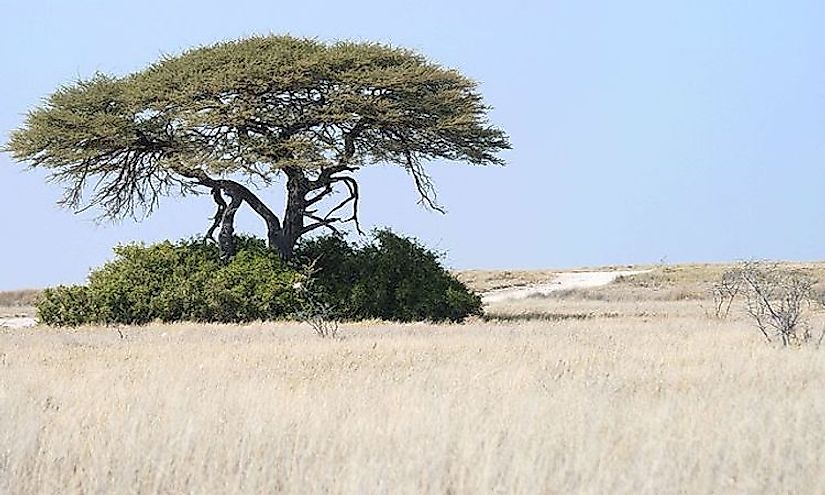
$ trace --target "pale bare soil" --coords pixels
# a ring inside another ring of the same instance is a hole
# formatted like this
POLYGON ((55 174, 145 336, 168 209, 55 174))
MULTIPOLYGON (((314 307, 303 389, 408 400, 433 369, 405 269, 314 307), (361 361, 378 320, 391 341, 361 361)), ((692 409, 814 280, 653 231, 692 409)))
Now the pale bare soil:
MULTIPOLYGON (((0 493, 640 493, 824 493, 825 484, 825 347, 782 349, 765 343, 739 312, 725 322, 706 317, 705 270, 672 273, 661 269, 598 287, 493 304, 488 310, 490 320, 440 326, 373 323, 345 326, 342 340, 322 340, 298 324, 264 324, 245 326, 164 325, 122 329, 124 339, 112 328, 0 330, 0 493)), ((821 314, 810 322, 814 328, 825 326, 821 314)))
POLYGON ((602 271, 575 271, 555 273, 549 280, 539 283, 531 283, 526 285, 501 288, 483 293, 482 300, 487 304, 491 304, 540 296, 548 296, 555 292, 597 288, 610 284, 622 277, 630 277, 648 272, 650 270, 602 271))
POLYGON ((30 306, 0 306, 0 328, 26 328, 36 325, 35 308, 30 306))
POLYGON ((39 290, 29 289, 28 290, 6 291, 0 291, 0 328, 4 327, 9 328, 23 328, 32 326, 36 323, 35 318, 36 311, 33 306, 40 292, 39 290))

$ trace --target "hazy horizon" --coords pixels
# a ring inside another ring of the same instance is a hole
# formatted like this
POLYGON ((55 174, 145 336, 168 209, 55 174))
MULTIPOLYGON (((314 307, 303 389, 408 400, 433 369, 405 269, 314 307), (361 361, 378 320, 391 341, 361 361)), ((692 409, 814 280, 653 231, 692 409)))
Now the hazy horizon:
MULTIPOLYGON (((0 140, 22 123, 26 112, 63 84, 101 72, 120 75, 141 69, 165 54, 174 54, 191 47, 255 34, 288 33, 327 40, 348 39, 384 42, 413 49, 478 81, 486 102, 493 107, 491 121, 509 133, 514 149, 503 154, 507 167, 488 167, 435 163, 429 167, 448 215, 422 210, 410 178, 395 166, 368 167, 357 174, 362 182, 361 218, 365 229, 385 225, 448 253, 447 263, 454 268, 562 268, 607 265, 729 261, 754 258, 812 261, 825 259, 825 68, 821 62, 825 5, 811 1, 722 4, 708 0, 679 5, 637 1, 599 5, 570 2, 421 2, 412 7, 389 7, 382 1, 358 1, 305 7, 247 0, 236 2, 231 9, 216 1, 166 3, 152 0, 135 4, 42 1, 8 6, 0 23, 0 39, 8 52, 0 73, 0 140)), ((144 222, 96 225, 93 211, 78 215, 54 206, 62 188, 0 153, 0 221, 5 239, 0 244, 0 290, 82 282, 90 269, 109 259, 117 243, 182 238, 204 233, 214 209, 208 197, 168 200, 144 222)), ((244 210, 239 216, 239 230, 259 234, 264 231, 256 217, 244 210)), ((280 205, 280 187, 263 194, 272 205, 280 205)))

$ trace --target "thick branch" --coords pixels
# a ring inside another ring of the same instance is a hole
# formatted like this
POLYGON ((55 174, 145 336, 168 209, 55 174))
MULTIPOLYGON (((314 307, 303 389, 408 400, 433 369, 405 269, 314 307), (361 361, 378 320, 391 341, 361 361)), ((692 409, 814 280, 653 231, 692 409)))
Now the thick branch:
POLYGON ((305 210, 304 216, 316 222, 306 225, 303 229, 302 234, 310 232, 319 228, 327 228, 337 233, 338 231, 331 224, 338 223, 354 222, 357 231, 363 234, 358 218, 358 209, 360 197, 358 183, 353 177, 345 176, 332 176, 331 174, 327 176, 327 182, 323 185, 323 189, 317 193, 306 202, 307 206, 314 204, 330 194, 334 191, 334 184, 340 182, 346 186, 348 193, 347 197, 329 210, 323 217, 316 215, 314 211, 305 210), (352 206, 352 213, 347 217, 342 218, 332 215, 351 204, 352 206))
POLYGON ((234 236, 234 218, 237 211, 241 206, 243 201, 240 196, 233 192, 229 192, 230 202, 224 210, 221 222, 221 230, 219 234, 219 242, 222 258, 226 261, 233 257, 236 252, 236 248, 234 236))
POLYGON ((208 240, 214 240, 213 236, 215 231, 221 223, 228 204, 223 198, 220 188, 212 188, 212 194, 213 198, 217 206, 217 210, 215 215, 213 218, 213 223, 207 231, 205 238, 208 240))
POLYGON ((224 191, 228 194, 239 197, 243 201, 247 203, 252 209, 262 217, 267 224, 269 230, 281 230, 281 224, 278 216, 247 187, 235 181, 226 179, 215 179, 208 176, 204 171, 195 169, 179 170, 180 175, 196 180, 200 184, 213 189, 217 188, 224 191))
POLYGON ((333 224, 341 220, 336 218, 332 219, 326 219, 310 214, 304 216, 317 221, 304 227, 302 234, 308 233, 319 228, 326 228, 333 232, 337 234, 341 232, 333 224))

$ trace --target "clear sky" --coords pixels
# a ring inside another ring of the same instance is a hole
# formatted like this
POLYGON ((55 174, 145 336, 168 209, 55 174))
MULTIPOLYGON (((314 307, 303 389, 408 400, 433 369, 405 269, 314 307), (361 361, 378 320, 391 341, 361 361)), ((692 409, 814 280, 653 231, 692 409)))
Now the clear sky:
MULTIPOLYGON (((481 91, 493 107, 492 120, 510 134, 514 149, 506 153, 507 167, 479 168, 458 164, 433 163, 430 168, 449 213, 445 216, 418 207, 410 179, 396 168, 378 167, 361 172, 363 225, 388 225, 448 252, 447 263, 456 268, 530 268, 654 262, 721 261, 747 258, 824 259, 825 247, 825 1, 626 0, 622 1, 438 1, 396 2, 367 0, 290 2, 268 0, 194 1, 4 1, 0 27, 0 132, 3 138, 23 121, 24 113, 58 86, 100 71, 122 75, 191 46, 258 33, 288 33, 325 39, 375 40, 417 49, 439 63, 458 69, 481 83, 481 91)), ((111 248, 119 242, 184 237, 205 231, 213 207, 208 197, 168 201, 145 222, 97 225, 92 214, 74 215, 55 206, 61 188, 0 154, 0 290, 81 282, 89 271, 111 257, 111 248)), ((241 230, 263 233, 254 215, 238 218, 241 230)))

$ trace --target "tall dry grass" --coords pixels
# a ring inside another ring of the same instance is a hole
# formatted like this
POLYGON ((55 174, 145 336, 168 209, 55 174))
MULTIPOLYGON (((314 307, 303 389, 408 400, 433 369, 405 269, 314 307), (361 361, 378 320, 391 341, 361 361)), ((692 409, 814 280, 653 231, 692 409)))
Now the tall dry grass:
MULTIPOLYGON (((124 329, 126 340, 110 329, 0 331, 0 493, 473 493, 824 493, 825 479, 825 349, 781 349, 763 344, 745 320, 717 321, 704 318, 695 303, 670 302, 670 311, 658 316, 623 316, 498 324, 480 322, 450 326, 372 324, 345 327, 343 341, 315 339, 308 327, 268 324, 243 327, 182 325, 124 329)), ((576 307, 547 308, 547 312, 574 312, 576 307)), ((544 300, 545 305, 576 303, 544 300)))

